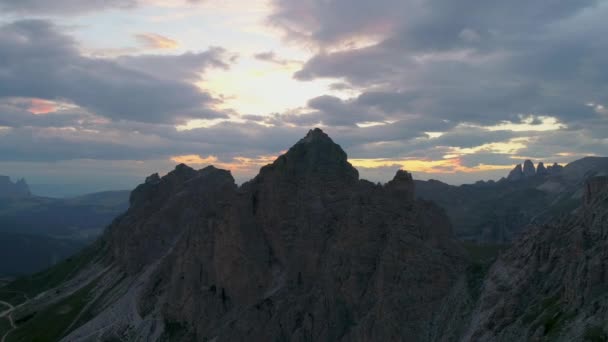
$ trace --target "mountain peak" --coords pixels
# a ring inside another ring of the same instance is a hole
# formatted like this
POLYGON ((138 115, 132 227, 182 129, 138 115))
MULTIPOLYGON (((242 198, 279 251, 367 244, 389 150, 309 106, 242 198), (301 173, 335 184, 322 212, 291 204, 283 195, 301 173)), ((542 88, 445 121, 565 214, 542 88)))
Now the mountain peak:
POLYGON ((294 145, 284 154, 278 157, 273 163, 262 168, 259 176, 263 176, 272 173, 274 177, 281 175, 291 178, 297 178, 302 177, 307 179, 328 180, 340 180, 340 182, 356 182, 358 179, 358 173, 347 160, 347 155, 344 150, 319 128, 315 128, 310 130, 305 137, 300 140, 294 145))
POLYGON ((525 177, 531 177, 535 175, 536 174, 536 170, 534 164, 531 160, 527 159, 529 160, 525 160, 523 167, 523 172, 525 177))
POLYGON ((306 136, 299 141, 299 143, 307 143, 323 141, 328 141, 332 143, 333 143, 332 139, 325 133, 319 128, 310 129, 306 136))
POLYGON ((11 181, 10 177, 0 175, 0 197, 5 198, 19 198, 32 196, 29 187, 26 182, 23 178, 14 183, 11 181))
POLYGON ((524 175, 521 164, 517 164, 514 169, 510 172, 507 178, 510 181, 517 181, 523 178, 525 176, 524 175))

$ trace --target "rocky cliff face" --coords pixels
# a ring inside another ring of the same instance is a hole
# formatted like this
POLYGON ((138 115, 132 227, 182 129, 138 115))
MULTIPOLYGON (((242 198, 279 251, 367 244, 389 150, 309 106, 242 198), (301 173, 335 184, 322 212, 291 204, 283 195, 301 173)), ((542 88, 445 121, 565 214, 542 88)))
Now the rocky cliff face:
POLYGON ((543 162, 539 162, 537 167, 536 174, 540 176, 545 176, 549 174, 549 173, 543 162))
POLYGON ((522 169, 522 165, 521 164, 517 164, 513 170, 511 170, 507 177, 508 180, 511 181, 516 181, 520 180, 524 178, 524 174, 522 169))
POLYGON ((486 279, 478 307, 473 317, 470 329, 463 339, 478 341, 603 341, 608 339, 606 322, 608 318, 608 274, 605 269, 608 258, 608 184, 605 178, 590 179, 586 186, 587 192, 584 203, 576 213, 549 224, 532 228, 494 264, 486 279))
MULTIPOLYGON (((503 243, 512 241, 531 224, 539 225, 555 217, 570 213, 578 207, 584 194, 583 188, 586 180, 591 177, 608 174, 608 158, 598 157, 586 157, 568 164, 565 168, 557 164, 546 168, 539 162, 535 176, 525 176, 522 166, 518 165, 511 171, 508 178, 497 182, 487 182, 458 186, 453 186, 436 181, 416 181, 417 190, 416 194, 421 198, 434 201, 446 210, 454 227, 455 235, 462 239, 498 243, 503 243)), ((532 162, 526 164, 533 166, 532 162)))
POLYGON ((0 199, 6 198, 10 199, 23 198, 31 196, 30 190, 25 180, 21 178, 18 182, 13 183, 8 176, 0 176, 0 199))
POLYGON ((401 171, 385 186, 358 179, 358 173, 348 162, 345 152, 320 130, 315 129, 270 165, 263 167, 257 177, 237 188, 229 172, 210 167, 197 171, 181 164, 165 177, 151 176, 131 194, 131 209, 109 228, 105 237, 117 273, 125 271, 129 290, 96 310, 95 318, 70 334, 65 340, 70 341, 96 333, 100 338, 165 339, 173 341, 261 341, 280 340, 303 341, 381 341, 396 340, 441 341, 457 340, 463 326, 463 314, 472 304, 467 288, 467 259, 463 250, 451 237, 451 227, 443 211, 431 203, 414 199, 414 184, 410 173, 401 171), (112 329, 98 330, 111 322, 112 329))
POLYGON ((536 175, 536 170, 534 164, 531 160, 525 160, 523 169, 523 173, 525 177, 532 177, 536 175))

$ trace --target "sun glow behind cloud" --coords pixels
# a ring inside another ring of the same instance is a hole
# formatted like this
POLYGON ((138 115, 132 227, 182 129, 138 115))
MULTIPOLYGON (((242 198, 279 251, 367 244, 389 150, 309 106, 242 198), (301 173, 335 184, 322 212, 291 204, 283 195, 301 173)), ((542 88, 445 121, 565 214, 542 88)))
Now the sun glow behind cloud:
POLYGON ((449 158, 438 160, 406 159, 399 159, 381 158, 375 159, 348 159, 353 166, 357 167, 374 169, 379 168, 393 167, 397 166, 402 169, 407 171, 416 172, 440 174, 450 174, 460 172, 464 172, 468 173, 511 169, 512 165, 491 165, 481 164, 474 167, 470 167, 464 166, 459 158, 449 158))
POLYGON ((261 167, 272 163, 277 157, 273 155, 265 155, 254 157, 245 157, 241 156, 233 157, 230 162, 222 161, 216 156, 212 155, 206 156, 207 157, 194 154, 189 155, 175 156, 170 159, 174 162, 186 164, 192 166, 212 165, 216 167, 226 169, 238 173, 252 175, 256 173, 261 167))

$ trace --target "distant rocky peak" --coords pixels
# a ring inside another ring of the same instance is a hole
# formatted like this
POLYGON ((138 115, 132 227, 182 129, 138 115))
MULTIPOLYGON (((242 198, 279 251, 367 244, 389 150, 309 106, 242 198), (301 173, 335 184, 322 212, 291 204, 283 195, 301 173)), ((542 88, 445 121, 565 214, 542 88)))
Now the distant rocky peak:
POLYGON ((387 188, 392 192, 399 195, 399 196, 409 200, 413 200, 415 196, 415 184, 412 175, 408 172, 404 170, 398 170, 396 174, 392 180, 387 183, 387 188))
POLYGON ((556 163, 555 162, 552 166, 548 166, 547 169, 548 174, 556 174, 562 171, 564 167, 556 163))
POLYGON ((524 164, 517 164, 513 170, 509 174, 507 178, 510 181, 516 181, 531 178, 537 176, 544 176, 556 174, 560 172, 563 168, 560 164, 555 163, 551 166, 546 167, 543 162, 539 162, 536 169, 534 163, 530 160, 525 160, 524 164))
POLYGON ((306 136, 299 141, 298 144, 303 143, 325 142, 334 143, 330 137, 319 128, 310 129, 306 136))
POLYGON ((187 188, 189 191, 194 191, 203 184, 213 183, 222 184, 226 184, 236 187, 234 179, 229 171, 216 168, 213 166, 208 166, 200 170, 196 170, 184 164, 179 164, 170 172, 162 177, 155 173, 147 177, 144 183, 139 185, 131 194, 130 199, 130 203, 132 206, 140 204, 144 204, 151 200, 163 198, 187 188))
POLYGON ((548 172, 543 162, 539 162, 539 164, 537 166, 536 174, 540 176, 547 175, 548 173, 548 172))
POLYGON ((0 176, 0 198, 20 198, 32 196, 27 182, 23 178, 14 183, 11 181, 10 177, 6 176, 0 176))
POLYGON ((145 179, 145 183, 148 184, 152 183, 153 184, 160 182, 160 178, 158 173, 155 173, 149 176, 145 179))
POLYGON ((517 164, 513 170, 511 171, 510 172, 507 178, 510 181, 517 181, 523 178, 524 176, 521 164, 517 164))
POLYGON ((316 128, 309 131, 307 135, 290 148, 286 153, 278 157, 273 163, 262 168, 259 177, 263 177, 271 172, 274 177, 279 176, 283 176, 295 179, 301 178, 314 179, 312 178, 325 179, 342 179, 342 181, 353 182, 358 180, 358 171, 347 161, 347 155, 341 147, 337 144, 325 133, 320 128, 316 128))
POLYGON ((536 170, 534 164, 531 160, 525 160, 523 167, 523 173, 525 177, 532 177, 536 175, 536 170))

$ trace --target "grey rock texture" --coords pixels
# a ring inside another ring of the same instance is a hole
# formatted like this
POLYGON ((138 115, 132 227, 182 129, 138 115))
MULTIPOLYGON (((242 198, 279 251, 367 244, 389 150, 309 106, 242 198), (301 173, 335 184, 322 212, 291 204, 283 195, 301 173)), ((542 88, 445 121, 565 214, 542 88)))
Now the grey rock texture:
POLYGON ((524 178, 524 174, 522 169, 522 165, 521 164, 517 164, 513 170, 511 171, 507 177, 507 180, 512 181, 516 181, 520 180, 524 178))
POLYGON ((545 176, 549 174, 546 167, 545 167, 543 162, 539 162, 537 166, 536 174, 539 176, 545 176))
POLYGON ((534 164, 531 160, 525 160, 523 167, 523 173, 525 177, 532 177, 536 175, 536 170, 534 164))
POLYGON ((548 168, 547 174, 543 175, 539 162, 537 176, 524 178, 522 166, 518 166, 510 173, 509 180, 454 186, 432 180, 428 181, 416 181, 416 195, 420 198, 434 201, 445 209, 454 227, 454 233, 459 239, 499 243, 509 242, 515 239, 530 225, 539 225, 549 221, 555 217, 570 213, 579 207, 584 194, 583 188, 586 180, 595 176, 608 175, 608 157, 586 157, 569 163, 565 168, 557 164, 548 168))
POLYGON ((547 168, 547 172, 550 174, 558 174, 562 171, 564 167, 556 163, 555 162, 552 166, 548 166, 547 168))
POLYGON ((495 263, 487 276, 479 302, 464 341, 602 341, 608 339, 608 276, 606 272, 606 261, 608 257, 608 184, 605 179, 591 179, 587 184, 588 195, 576 214, 569 215, 550 224, 533 227, 504 254, 495 263))
POLYGON ((383 186, 358 179, 358 173, 348 162, 345 152, 319 129, 315 129, 272 164, 265 166, 253 180, 237 188, 229 172, 210 167, 197 171, 181 164, 165 177, 140 185, 131 195, 131 209, 109 228, 105 237, 115 263, 133 278, 157 264, 143 283, 136 301, 138 315, 164 321, 162 338, 172 341, 208 340, 227 341, 454 341, 460 335, 463 324, 453 310, 465 311, 473 306, 466 285, 467 256, 463 249, 452 239, 450 222, 441 209, 431 203, 414 199, 414 183, 409 173, 400 170, 392 181, 383 186), (449 299, 453 304, 448 309, 443 302, 449 299))

